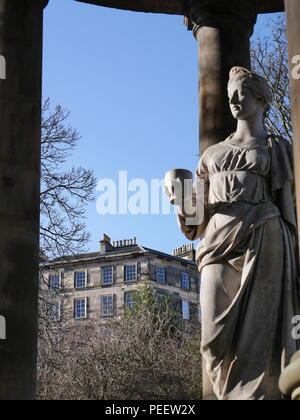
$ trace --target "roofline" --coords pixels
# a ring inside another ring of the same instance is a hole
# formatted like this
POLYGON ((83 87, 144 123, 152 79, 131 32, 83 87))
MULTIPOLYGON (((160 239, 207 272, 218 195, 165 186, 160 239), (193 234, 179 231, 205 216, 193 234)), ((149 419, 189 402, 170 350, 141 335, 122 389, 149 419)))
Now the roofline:
POLYGON ((125 259, 131 256, 139 257, 150 253, 159 256, 179 262, 183 262, 192 265, 196 265, 195 261, 188 260, 159 251, 154 250, 149 248, 136 245, 135 248, 138 246, 139 250, 133 250, 130 252, 120 254, 111 252, 100 254, 93 256, 88 256, 93 253, 82 254, 80 258, 76 258, 76 256, 63 257, 63 259, 59 260, 54 260, 40 263, 40 267, 46 268, 48 267, 68 265, 74 263, 74 264, 91 262, 95 262, 99 261, 104 260, 103 262, 113 259, 125 259))

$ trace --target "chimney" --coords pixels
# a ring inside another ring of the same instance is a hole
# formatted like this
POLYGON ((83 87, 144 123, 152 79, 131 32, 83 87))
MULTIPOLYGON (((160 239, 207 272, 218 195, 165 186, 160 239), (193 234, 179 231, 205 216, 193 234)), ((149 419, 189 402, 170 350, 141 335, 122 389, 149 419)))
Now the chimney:
POLYGON ((105 253, 110 250, 114 248, 113 247, 111 243, 111 238, 105 234, 104 233, 103 238, 100 242, 100 251, 101 253, 105 253))
POLYGON ((194 244, 190 244, 186 245, 181 246, 183 247, 178 248, 173 251, 173 256, 174 256, 187 260, 191 261, 195 261, 195 257, 196 253, 194 248, 194 244))

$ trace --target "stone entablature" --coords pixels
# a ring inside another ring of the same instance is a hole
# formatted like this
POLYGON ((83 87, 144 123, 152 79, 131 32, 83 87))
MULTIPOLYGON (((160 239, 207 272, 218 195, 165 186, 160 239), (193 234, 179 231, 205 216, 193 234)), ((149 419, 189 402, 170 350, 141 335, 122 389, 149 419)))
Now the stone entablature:
MULTIPOLYGON (((107 7, 128 10, 144 12, 158 13, 182 15, 186 15, 188 12, 189 1, 185 0, 75 0, 79 2, 92 4, 107 7)), ((258 13, 265 13, 282 12, 284 9, 284 4, 283 0, 251 0, 255 5, 258 13)), ((204 3, 208 4, 208 0, 199 0, 199 4, 204 3)), ((240 3, 244 0, 237 0, 240 3)), ((235 1, 230 0, 230 4, 235 1)))

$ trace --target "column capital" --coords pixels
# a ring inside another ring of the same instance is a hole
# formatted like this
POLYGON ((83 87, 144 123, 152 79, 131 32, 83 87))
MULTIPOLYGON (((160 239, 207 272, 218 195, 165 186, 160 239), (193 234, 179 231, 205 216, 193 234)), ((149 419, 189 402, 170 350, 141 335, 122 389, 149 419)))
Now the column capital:
POLYGON ((289 397, 293 400, 300 400, 300 385, 299 387, 300 379, 300 350, 292 358, 290 364, 284 369, 280 378, 279 385, 280 389, 285 395, 289 397))
POLYGON ((188 29, 192 29, 196 37, 198 29, 204 26, 213 27, 219 27, 228 24, 246 27, 249 31, 249 37, 252 35, 255 24, 257 20, 257 13, 255 3, 251 0, 188 0, 188 13, 187 15, 188 29))
POLYGON ((48 5, 49 1, 50 0, 38 0, 41 2, 41 6, 44 8, 48 5))

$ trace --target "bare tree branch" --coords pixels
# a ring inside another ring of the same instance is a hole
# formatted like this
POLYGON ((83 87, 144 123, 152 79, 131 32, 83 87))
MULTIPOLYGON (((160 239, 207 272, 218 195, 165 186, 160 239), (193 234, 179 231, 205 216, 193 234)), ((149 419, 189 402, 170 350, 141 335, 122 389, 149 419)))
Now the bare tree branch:
POLYGON ((94 193, 96 182, 93 171, 79 167, 66 168, 66 164, 74 151, 80 139, 79 133, 68 124, 69 112, 60 106, 56 106, 52 111, 50 100, 46 99, 43 105, 42 113, 41 186, 41 227, 40 231, 41 247, 41 252, 49 257, 73 254, 85 251, 85 246, 89 238, 89 234, 86 230, 85 220, 85 206, 94 199, 94 193))
POLYGON ((269 34, 264 37, 258 37, 253 41, 251 53, 253 69, 266 78, 273 92, 273 105, 269 114, 266 120, 267 127, 270 132, 285 137, 292 142, 292 123, 291 116, 290 93, 289 71, 288 64, 288 49, 286 31, 286 21, 284 16, 280 16, 276 19, 270 20, 269 29, 269 34))

